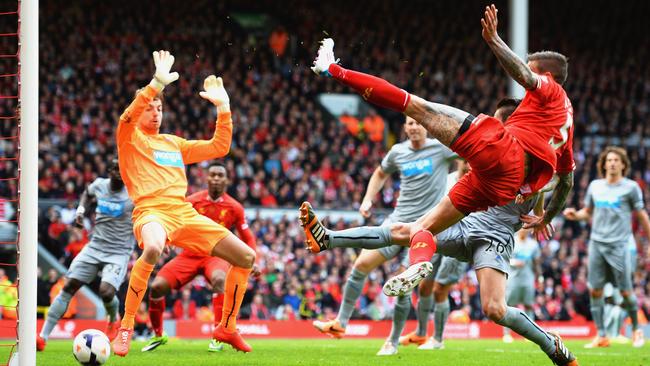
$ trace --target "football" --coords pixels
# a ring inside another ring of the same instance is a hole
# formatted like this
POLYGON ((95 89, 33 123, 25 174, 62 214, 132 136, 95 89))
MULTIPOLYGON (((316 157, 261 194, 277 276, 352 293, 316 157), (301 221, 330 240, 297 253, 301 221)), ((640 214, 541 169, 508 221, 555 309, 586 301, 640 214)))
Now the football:
POLYGON ((73 354, 75 358, 81 365, 90 366, 103 365, 109 358, 111 351, 111 346, 108 337, 101 331, 94 329, 86 329, 76 336, 73 343, 73 354))

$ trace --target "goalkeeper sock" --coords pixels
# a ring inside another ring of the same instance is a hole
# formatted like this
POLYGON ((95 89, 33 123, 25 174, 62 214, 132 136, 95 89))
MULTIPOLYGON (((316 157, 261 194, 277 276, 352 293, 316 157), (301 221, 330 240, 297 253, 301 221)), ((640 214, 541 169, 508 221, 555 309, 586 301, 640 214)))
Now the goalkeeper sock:
POLYGON ((150 296, 149 301, 149 315, 152 327, 154 331, 156 337, 161 337, 163 334, 163 316, 166 305, 166 301, 164 296, 159 298, 155 299, 150 296))
POLYGON ((236 319, 247 288, 249 274, 252 270, 252 268, 245 268, 233 266, 227 272, 222 317, 220 324, 224 327, 224 329, 231 333, 236 331, 236 319))
POLYGON ((224 301, 224 294, 222 293, 219 294, 213 293, 212 298, 212 302, 214 317, 214 325, 217 326, 220 322, 222 318, 223 307, 224 301))
POLYGON ((399 112, 404 112, 410 100, 410 94, 404 90, 399 88, 383 79, 367 74, 346 69, 334 63, 330 65, 328 70, 332 77, 343 84, 353 88, 365 100, 376 105, 399 112))
POLYGON ((135 263, 134 267, 132 268, 128 290, 126 296, 124 317, 121 323, 121 328, 133 329, 135 316, 138 308, 146 292, 149 278, 154 267, 154 265, 146 262, 141 256, 135 263))
POLYGON ((364 286, 367 274, 360 271, 355 268, 353 268, 344 286, 342 303, 337 317, 342 327, 346 327, 351 316, 355 308, 356 303, 360 296, 364 286))
POLYGON ((420 230, 412 237, 410 242, 409 261, 411 265, 423 262, 427 262, 430 261, 436 250, 436 242, 434 237, 432 233, 427 230, 420 230))

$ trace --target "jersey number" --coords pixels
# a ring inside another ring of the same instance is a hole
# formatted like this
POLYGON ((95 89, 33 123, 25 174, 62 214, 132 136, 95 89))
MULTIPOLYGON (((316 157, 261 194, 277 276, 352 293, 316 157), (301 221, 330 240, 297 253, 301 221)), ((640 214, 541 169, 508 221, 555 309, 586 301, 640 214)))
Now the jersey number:
POLYGON ((568 98, 565 101, 565 107, 567 110, 567 119, 563 126, 559 130, 562 140, 556 142, 554 136, 549 140, 549 144, 556 150, 563 146, 566 142, 568 138, 568 131, 573 123, 573 111, 572 107, 568 98))

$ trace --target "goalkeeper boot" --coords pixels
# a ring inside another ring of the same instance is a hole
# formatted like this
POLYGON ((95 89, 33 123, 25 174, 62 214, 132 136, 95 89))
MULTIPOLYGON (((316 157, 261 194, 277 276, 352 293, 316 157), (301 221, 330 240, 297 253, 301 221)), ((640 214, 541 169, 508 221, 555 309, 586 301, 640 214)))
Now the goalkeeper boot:
POLYGON ((317 253, 329 249, 326 243, 326 229, 318 219, 309 202, 303 202, 300 208, 300 219, 305 235, 305 246, 307 250, 313 253, 317 253))
POLYGON ((332 38, 326 38, 321 41, 317 56, 313 63, 312 71, 318 75, 332 77, 328 70, 330 65, 334 64, 339 62, 339 59, 335 59, 333 52, 334 42, 332 38))
POLYGON ((149 341, 141 350, 143 352, 153 351, 154 350, 160 346, 164 345, 168 343, 169 338, 166 332, 163 332, 161 336, 156 336, 152 337, 149 341))
POLYGON ((242 337, 238 331, 228 332, 222 325, 218 325, 213 332, 213 338, 217 341, 230 344, 233 348, 239 351, 246 352, 251 352, 252 348, 242 337))
POLYGON ((419 283, 432 273, 433 269, 433 265, 429 261, 425 262, 420 262, 412 265, 401 273, 387 280, 383 287, 383 293, 388 296, 394 297, 395 296, 400 296, 409 294, 413 289, 419 285, 419 283))
POLYGON ((345 333, 345 328, 341 326, 340 322, 336 319, 332 319, 334 320, 322 321, 316 320, 312 322, 312 325, 321 332, 330 336, 334 338, 339 339, 343 337, 345 333))
POLYGON ((118 356, 124 357, 128 354, 131 340, 133 332, 133 329, 121 327, 119 328, 117 337, 113 340, 112 345, 113 353, 118 356))

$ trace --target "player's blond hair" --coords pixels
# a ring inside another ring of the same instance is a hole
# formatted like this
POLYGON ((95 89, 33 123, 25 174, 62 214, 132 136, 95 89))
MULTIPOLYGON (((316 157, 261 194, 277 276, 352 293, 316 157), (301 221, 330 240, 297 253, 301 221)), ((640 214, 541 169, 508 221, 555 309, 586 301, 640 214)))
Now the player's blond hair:
POLYGON ((606 166, 607 155, 610 153, 614 153, 618 155, 624 165, 622 175, 626 177, 629 172, 631 163, 627 153, 625 149, 620 147, 614 146, 607 146, 600 154, 598 160, 597 167, 599 175, 603 178, 607 177, 606 176, 606 166))

